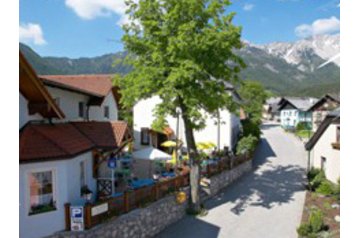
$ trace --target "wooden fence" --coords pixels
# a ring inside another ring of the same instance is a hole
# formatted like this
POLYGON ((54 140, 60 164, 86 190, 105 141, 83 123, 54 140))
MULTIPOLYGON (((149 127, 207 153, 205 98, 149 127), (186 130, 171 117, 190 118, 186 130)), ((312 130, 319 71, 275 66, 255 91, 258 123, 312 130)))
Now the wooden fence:
POLYGON ((208 164, 202 174, 203 176, 210 177, 217 174, 221 173, 222 171, 229 170, 249 160, 250 160, 251 156, 249 154, 245 154, 245 155, 226 157, 225 157, 220 160, 215 164, 208 164))
MULTIPOLYGON (((94 204, 86 204, 84 207, 84 221, 85 229, 90 229, 90 228, 114 217, 130 211, 137 208, 144 207, 151 203, 160 199, 171 193, 179 190, 179 188, 185 187, 189 185, 189 175, 182 175, 155 184, 151 186, 144 187, 134 190, 129 190, 125 191, 122 195, 116 197, 112 197, 98 202, 94 204), (102 209, 106 212, 97 212, 102 209)), ((66 228, 68 230, 70 230, 70 204, 65 204, 66 228)))

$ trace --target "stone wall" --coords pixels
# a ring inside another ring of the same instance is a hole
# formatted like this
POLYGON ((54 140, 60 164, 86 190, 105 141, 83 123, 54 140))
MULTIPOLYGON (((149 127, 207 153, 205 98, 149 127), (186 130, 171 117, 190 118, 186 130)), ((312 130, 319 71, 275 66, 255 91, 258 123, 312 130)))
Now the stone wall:
POLYGON ((221 190, 229 185, 243 175, 243 174, 252 170, 252 160, 249 160, 238 166, 230 170, 224 171, 221 173, 210 177, 209 182, 210 186, 204 190, 208 196, 206 196, 206 200, 207 199, 215 195, 221 190))
MULTIPOLYGON (((145 208, 140 208, 132 211, 127 214, 122 215, 106 223, 104 223, 93 228, 82 232, 60 232, 46 238, 95 238, 99 237, 104 238, 145 238, 154 236, 171 224, 180 220, 186 214, 187 202, 179 205, 176 201, 175 195, 170 195, 151 204, 145 208)), ((210 186, 205 189, 205 194, 202 199, 203 201, 213 196, 240 177, 246 172, 250 171, 252 168, 252 161, 250 160, 231 170, 223 172, 210 178, 210 186)), ((189 188, 185 188, 185 192, 189 195, 189 188)))
MULTIPOLYGON (((155 202, 144 208, 135 209, 127 214, 122 215, 110 221, 97 226, 91 229, 81 232, 73 232, 67 231, 58 233, 46 238, 95 238, 99 237, 104 238, 143 238, 152 237, 157 234, 171 224, 178 221, 186 214, 187 202, 179 205, 176 201, 175 195, 170 195, 155 202)), ((186 190, 187 196, 189 191, 187 188, 186 190)))

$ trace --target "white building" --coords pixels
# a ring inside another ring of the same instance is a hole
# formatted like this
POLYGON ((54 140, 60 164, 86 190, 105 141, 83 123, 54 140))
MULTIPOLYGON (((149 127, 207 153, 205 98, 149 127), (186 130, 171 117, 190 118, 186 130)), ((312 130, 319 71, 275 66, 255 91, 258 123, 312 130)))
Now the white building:
POLYGON ((318 168, 323 170, 325 172, 326 178, 335 183, 337 183, 340 176, 340 109, 338 108, 327 115, 315 133, 312 137, 308 142, 305 147, 309 154, 310 167, 318 168))
MULTIPOLYGON (((166 119, 169 125, 163 132, 154 131, 151 126, 155 118, 153 111, 156 105, 161 102, 159 96, 154 96, 154 97, 144 100, 139 101, 133 108, 134 131, 135 145, 136 150, 150 145, 156 148, 165 150, 165 148, 161 148, 160 144, 172 137, 176 137, 177 118, 169 116, 166 119)), ((230 150, 234 149, 238 140, 241 126, 240 117, 226 110, 220 110, 220 129, 218 126, 218 119, 207 115, 206 122, 206 126, 203 130, 194 131, 194 135, 196 142, 211 142, 217 145, 220 144, 220 149, 224 149, 225 147, 230 150)), ((180 116, 178 138, 184 143, 184 147, 186 147, 186 141, 183 121, 180 116)), ((234 100, 240 100, 239 95, 235 93, 233 94, 234 100)))
POLYGON ((288 129, 292 129, 296 127, 299 122, 307 122, 311 127, 312 125, 312 112, 309 110, 312 105, 318 100, 314 98, 301 98, 289 97, 285 97, 280 100, 279 105, 278 111, 280 111, 280 122, 282 127, 288 129))
MULTIPOLYGON (((19 124, 20 128, 19 149, 19 206, 20 238, 36 238, 50 235, 58 231, 65 230, 65 218, 64 205, 68 203, 75 205, 83 205, 85 200, 81 195, 81 191, 86 185, 93 193, 94 198, 102 192, 97 190, 98 178, 106 172, 106 159, 111 156, 115 156, 131 139, 131 135, 125 122, 117 121, 118 111, 112 88, 108 89, 108 81, 98 79, 96 88, 105 88, 102 94, 88 89, 85 85, 82 89, 86 93, 80 92, 80 85, 69 90, 69 86, 62 88, 48 86, 48 90, 20 52, 20 63, 19 67, 20 75, 19 83, 20 89, 20 113, 19 124), (90 106, 88 117, 78 118, 80 101, 90 106)), ((95 76, 90 76, 90 80, 95 76)))
POLYGON ((66 120, 70 121, 79 120, 111 121, 118 120, 118 103, 119 99, 118 92, 118 88, 112 85, 112 75, 40 75, 39 77, 42 79, 47 89, 56 102, 66 115, 66 120))

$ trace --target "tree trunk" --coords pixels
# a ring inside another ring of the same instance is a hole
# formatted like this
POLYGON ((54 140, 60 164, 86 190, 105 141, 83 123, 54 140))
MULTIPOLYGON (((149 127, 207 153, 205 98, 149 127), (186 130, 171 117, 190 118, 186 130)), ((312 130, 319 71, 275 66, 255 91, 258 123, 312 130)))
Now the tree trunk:
POLYGON ((180 107, 182 111, 182 117, 184 122, 185 134, 187 144, 188 152, 190 167, 190 195, 189 208, 194 212, 200 212, 200 195, 199 197, 200 191, 200 163, 198 157, 193 130, 190 119, 187 115, 187 111, 185 105, 182 103, 180 103, 180 107))

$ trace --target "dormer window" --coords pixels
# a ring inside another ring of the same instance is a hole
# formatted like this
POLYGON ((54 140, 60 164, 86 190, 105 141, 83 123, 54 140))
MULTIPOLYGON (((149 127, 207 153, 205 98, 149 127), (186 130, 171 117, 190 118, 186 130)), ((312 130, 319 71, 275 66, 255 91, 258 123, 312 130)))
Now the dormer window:
POLYGON ((109 118, 110 117, 109 112, 109 106, 105 106, 104 109, 104 116, 105 118, 109 118))

